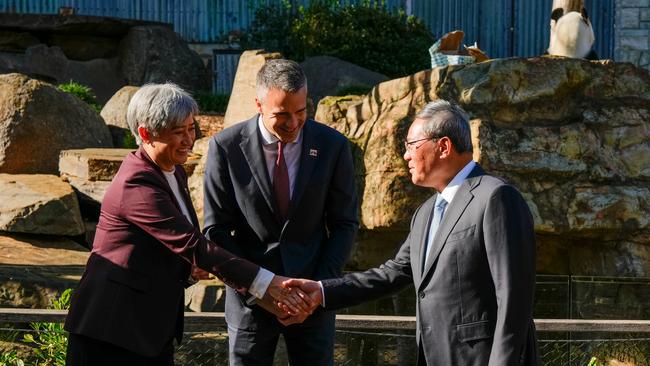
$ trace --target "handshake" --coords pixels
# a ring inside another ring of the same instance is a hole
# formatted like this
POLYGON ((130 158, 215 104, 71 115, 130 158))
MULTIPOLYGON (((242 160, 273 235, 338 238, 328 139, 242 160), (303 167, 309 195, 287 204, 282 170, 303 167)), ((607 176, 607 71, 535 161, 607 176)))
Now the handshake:
POLYGON ((257 301, 257 304, 267 311, 276 316, 279 322, 285 326, 298 323, 302 323, 307 317, 313 313, 315 309, 323 303, 323 298, 321 290, 321 285, 315 281, 304 279, 293 279, 286 277, 275 275, 272 280, 263 298, 257 301))

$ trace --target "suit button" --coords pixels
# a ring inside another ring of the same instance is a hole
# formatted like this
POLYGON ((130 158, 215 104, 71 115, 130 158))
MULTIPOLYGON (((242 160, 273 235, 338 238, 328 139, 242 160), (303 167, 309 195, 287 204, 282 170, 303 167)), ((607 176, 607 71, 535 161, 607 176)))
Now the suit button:
POLYGON ((423 299, 425 297, 425 293, 421 291, 420 293, 419 291, 419 295, 420 299, 423 299))

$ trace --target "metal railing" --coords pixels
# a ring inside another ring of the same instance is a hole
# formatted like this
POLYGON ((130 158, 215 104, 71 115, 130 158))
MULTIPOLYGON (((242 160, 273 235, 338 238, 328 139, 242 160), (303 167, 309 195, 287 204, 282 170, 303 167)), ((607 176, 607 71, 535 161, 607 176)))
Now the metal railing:
MULTIPOLYGON (((594 356, 603 366, 613 359, 631 365, 650 365, 650 320, 587 320, 565 319, 536 319, 540 356, 543 365, 587 366, 594 356)), ((408 365, 414 363, 417 352, 415 338, 415 316, 338 315, 336 321, 335 364, 340 365, 408 365)), ((197 313, 187 312, 185 316, 185 340, 176 348, 175 357, 177 365, 227 365, 227 327, 223 313, 197 313)), ((40 333, 54 331, 30 327, 29 323, 40 322, 63 323, 67 312, 58 310, 0 308, 0 334, 6 333, 18 334, 22 338, 15 341, 17 345, 26 333, 35 337, 40 333)), ((276 357, 276 365, 286 364, 286 351, 281 341, 276 357)))

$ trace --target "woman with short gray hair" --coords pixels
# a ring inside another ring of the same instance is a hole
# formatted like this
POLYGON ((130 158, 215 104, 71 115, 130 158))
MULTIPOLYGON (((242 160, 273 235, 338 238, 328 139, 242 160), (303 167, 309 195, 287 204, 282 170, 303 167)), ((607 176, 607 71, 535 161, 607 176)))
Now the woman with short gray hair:
POLYGON ((183 330, 184 288, 191 284, 192 265, 216 275, 225 283, 243 293, 247 292, 261 299, 266 292, 275 299, 285 296, 281 283, 283 279, 246 260, 237 257, 208 240, 200 233, 198 220, 190 199, 186 174, 182 166, 187 161, 195 138, 194 115, 198 113, 198 106, 189 94, 173 83, 145 85, 134 94, 128 106, 127 122, 139 145, 137 151, 128 154, 105 194, 92 249, 84 274, 73 296, 65 327, 69 334, 67 365, 173 365, 173 339, 180 341, 183 330))

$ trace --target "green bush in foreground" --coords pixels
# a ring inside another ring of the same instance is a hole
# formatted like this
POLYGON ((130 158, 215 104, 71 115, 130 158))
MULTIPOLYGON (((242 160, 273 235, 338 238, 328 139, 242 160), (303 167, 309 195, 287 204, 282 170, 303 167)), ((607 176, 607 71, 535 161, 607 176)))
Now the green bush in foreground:
MULTIPOLYGON (((67 345, 67 334, 63 328, 63 324, 59 323, 49 323, 35 322, 30 324, 33 330, 36 331, 36 336, 30 333, 24 335, 23 340, 27 343, 31 343, 35 345, 34 353, 37 360, 36 365, 42 365, 65 366, 65 362, 67 345)), ((68 289, 63 292, 58 300, 53 300, 50 308, 58 310, 65 310, 69 308, 72 289, 68 289)))
POLYGON ((99 104, 98 104, 95 96, 91 88, 73 81, 70 82, 58 85, 58 88, 63 91, 76 96, 83 101, 89 105, 99 113, 103 107, 99 104))

